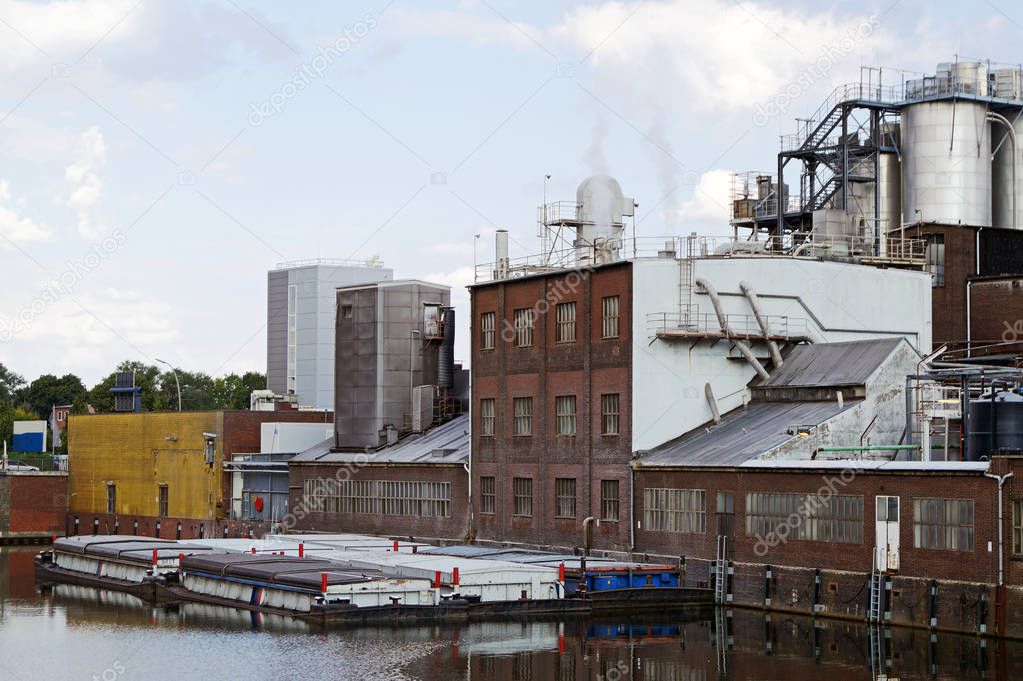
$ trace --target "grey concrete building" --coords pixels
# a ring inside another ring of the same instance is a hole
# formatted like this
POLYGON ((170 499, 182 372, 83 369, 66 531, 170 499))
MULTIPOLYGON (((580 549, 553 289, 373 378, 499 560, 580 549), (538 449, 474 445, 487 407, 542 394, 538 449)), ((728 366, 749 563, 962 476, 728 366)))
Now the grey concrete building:
POLYGON ((421 415, 424 409, 431 410, 428 420, 432 421, 433 389, 423 389, 419 394, 420 405, 414 410, 413 403, 419 386, 437 386, 443 335, 441 324, 442 308, 450 307, 450 287, 416 280, 382 282, 338 289, 336 299, 335 446, 343 448, 379 447, 402 434, 428 427, 428 421, 416 428, 414 412, 421 415))
POLYGON ((319 259, 281 263, 268 273, 267 306, 267 388, 281 395, 295 394, 299 406, 334 409, 335 314, 335 288, 394 279, 393 271, 376 262, 319 259))

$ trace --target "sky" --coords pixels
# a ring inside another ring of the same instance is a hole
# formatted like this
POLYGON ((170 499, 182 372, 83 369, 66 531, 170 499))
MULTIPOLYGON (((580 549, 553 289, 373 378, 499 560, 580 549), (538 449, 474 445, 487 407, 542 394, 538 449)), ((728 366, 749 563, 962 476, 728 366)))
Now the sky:
POLYGON ((779 135, 794 132, 794 118, 810 116, 837 84, 860 81, 862 66, 880 66, 883 82, 896 82, 960 56, 1010 63, 1023 61, 1023 8, 1007 2, 849 2, 674 0, 569 2, 524 0, 285 2, 253 0, 0 0, 0 362, 31 380, 42 373, 77 373, 90 387, 122 360, 156 361, 214 374, 266 369, 266 272, 281 262, 313 258, 380 259, 400 278, 418 278, 450 284, 461 322, 457 359, 468 359, 465 322, 474 261, 491 262, 495 229, 510 230, 512 258, 537 252, 536 208, 542 201, 546 174, 550 200, 573 200, 578 183, 592 174, 612 174, 638 203, 636 232, 642 237, 726 233, 730 173, 774 167, 779 135))

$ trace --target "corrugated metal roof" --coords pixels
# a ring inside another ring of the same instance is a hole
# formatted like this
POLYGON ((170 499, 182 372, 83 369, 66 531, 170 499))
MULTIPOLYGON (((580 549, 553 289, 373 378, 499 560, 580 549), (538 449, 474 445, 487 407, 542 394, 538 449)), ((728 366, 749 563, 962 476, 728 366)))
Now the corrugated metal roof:
POLYGON ((720 423, 701 427, 651 450, 640 458, 640 466, 737 466, 797 437, 789 431, 796 426, 816 426, 857 403, 849 401, 842 408, 835 402, 753 402, 748 407, 735 410, 725 415, 720 423))
POLYGON ((743 468, 777 469, 782 468, 791 468, 821 470, 832 470, 855 469, 887 472, 896 471, 919 471, 983 473, 989 469, 989 462, 953 461, 901 461, 849 459, 808 460, 790 459, 762 459, 747 461, 739 466, 743 468))
POLYGON ((407 437, 396 444, 377 451, 368 455, 354 452, 331 452, 333 441, 329 440, 309 448, 291 459, 291 463, 344 463, 348 462, 373 463, 463 463, 468 461, 470 448, 469 432, 469 415, 465 414, 421 434, 407 437))
POLYGON ((891 354, 899 344, 906 341, 901 337, 855 341, 799 345, 785 357, 783 365, 767 380, 754 387, 803 387, 822 388, 855 385, 863 385, 891 354))

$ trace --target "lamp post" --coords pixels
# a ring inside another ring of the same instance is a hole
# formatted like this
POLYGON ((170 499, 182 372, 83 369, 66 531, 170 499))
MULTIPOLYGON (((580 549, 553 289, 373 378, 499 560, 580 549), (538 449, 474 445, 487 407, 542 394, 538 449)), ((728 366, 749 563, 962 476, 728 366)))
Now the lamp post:
POLYGON ((153 358, 158 362, 164 364, 169 367, 173 374, 175 379, 176 387, 177 391, 178 411, 181 412, 181 394, 180 383, 175 368, 168 362, 159 358, 153 358))

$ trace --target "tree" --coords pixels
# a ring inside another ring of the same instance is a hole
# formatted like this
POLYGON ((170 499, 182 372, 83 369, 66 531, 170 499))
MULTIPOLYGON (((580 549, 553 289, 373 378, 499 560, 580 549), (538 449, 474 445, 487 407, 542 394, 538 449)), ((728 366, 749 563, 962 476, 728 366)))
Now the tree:
MULTIPOLYGON (((148 365, 142 362, 131 360, 126 360, 117 365, 116 370, 94 386, 89 393, 89 402, 98 412, 112 412, 114 407, 114 398, 110 390, 115 384, 117 374, 126 371, 132 371, 135 375, 135 385, 142 388, 142 410, 147 411, 156 411, 168 409, 170 405, 164 401, 164 396, 160 389, 161 377, 160 369, 154 365, 148 365)), ((173 404, 176 409, 176 398, 173 404)))
MULTIPOLYGON (((26 410, 22 408, 13 406, 12 403, 5 401, 0 401, 0 442, 11 442, 13 435, 13 422, 25 420, 40 420, 40 415, 26 410)), ((0 444, 0 451, 2 451, 2 444, 0 444)))
POLYGON ((232 373, 220 378, 216 378, 213 383, 214 401, 218 408, 227 409, 248 409, 250 405, 250 395, 252 391, 265 389, 266 383, 266 378, 264 374, 257 372, 247 372, 240 376, 232 373))
POLYGON ((1 362, 0 364, 0 401, 7 402, 12 402, 18 390, 25 386, 25 381, 23 377, 6 368, 1 362))
POLYGON ((54 405, 61 405, 70 404, 80 409, 85 404, 88 394, 80 378, 73 374, 66 374, 59 378, 51 374, 44 374, 33 381, 26 387, 20 391, 20 402, 29 410, 48 418, 54 405))

